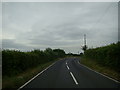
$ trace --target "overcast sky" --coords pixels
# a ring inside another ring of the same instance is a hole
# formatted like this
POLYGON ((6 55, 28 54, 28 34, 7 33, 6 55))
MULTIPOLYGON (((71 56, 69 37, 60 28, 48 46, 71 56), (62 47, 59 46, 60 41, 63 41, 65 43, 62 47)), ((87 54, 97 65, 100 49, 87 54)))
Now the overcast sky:
POLYGON ((3 24, 2 31, 2 42, 3 48, 13 49, 17 49, 25 51, 29 50, 38 49, 44 50, 44 49, 49 47, 53 49, 55 48, 59 48, 63 49, 67 52, 66 53, 70 52, 75 53, 81 52, 81 48, 84 44, 83 39, 84 34, 86 34, 87 42, 87 44, 89 48, 93 47, 97 47, 107 45, 111 43, 114 43, 118 41, 118 3, 116 2, 55 2, 4 2, 2 4, 2 26, 3 24))

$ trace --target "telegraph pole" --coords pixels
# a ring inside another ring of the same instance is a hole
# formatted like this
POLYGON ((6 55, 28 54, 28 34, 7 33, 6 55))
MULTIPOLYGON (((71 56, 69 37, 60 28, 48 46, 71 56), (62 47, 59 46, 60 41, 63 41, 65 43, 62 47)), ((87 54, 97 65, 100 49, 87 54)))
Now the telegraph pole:
POLYGON ((86 42, 86 34, 84 34, 84 44, 82 48, 82 50, 86 51, 87 47, 86 42))
POLYGON ((86 46, 86 34, 84 34, 84 46, 86 46))

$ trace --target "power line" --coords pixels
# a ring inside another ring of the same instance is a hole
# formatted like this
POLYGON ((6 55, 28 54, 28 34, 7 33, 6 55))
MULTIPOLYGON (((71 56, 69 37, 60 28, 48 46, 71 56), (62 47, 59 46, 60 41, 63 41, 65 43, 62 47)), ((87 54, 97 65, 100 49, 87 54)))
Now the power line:
POLYGON ((91 30, 94 26, 98 26, 97 25, 102 19, 106 14, 112 6, 113 3, 111 3, 106 9, 105 11, 98 20, 97 20, 95 24, 90 27, 92 28, 88 28, 91 30))
POLYGON ((84 47, 86 44, 86 34, 84 34, 84 47))

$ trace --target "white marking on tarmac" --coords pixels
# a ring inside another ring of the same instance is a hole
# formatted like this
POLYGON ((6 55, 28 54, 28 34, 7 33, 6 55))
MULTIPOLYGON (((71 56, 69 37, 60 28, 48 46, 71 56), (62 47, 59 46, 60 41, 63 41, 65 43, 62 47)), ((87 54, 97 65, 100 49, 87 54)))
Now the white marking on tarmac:
POLYGON ((70 73, 76 85, 78 85, 78 83, 73 74, 72 73, 71 71, 70 73))
POLYGON ((31 82, 31 81, 37 77, 49 68, 54 64, 56 63, 54 63, 52 64, 42 71, 35 76, 23 85, 19 88, 16 90, 20 90, 21 89, 26 85, 31 82))
POLYGON ((79 60, 78 63, 79 64, 80 64, 79 60))
POLYGON ((67 64, 67 69, 69 70, 70 69, 67 64))
POLYGON ((94 70, 93 70, 90 68, 84 65, 79 63, 79 64, 88 69, 100 75, 105 77, 118 83, 120 83, 120 82, 116 80, 105 75, 94 70))

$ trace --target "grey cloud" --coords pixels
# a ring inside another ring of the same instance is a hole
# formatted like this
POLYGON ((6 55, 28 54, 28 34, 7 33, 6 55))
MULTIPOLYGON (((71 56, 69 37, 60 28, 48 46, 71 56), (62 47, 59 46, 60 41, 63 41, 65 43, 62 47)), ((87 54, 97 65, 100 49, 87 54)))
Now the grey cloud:
POLYGON ((22 3, 3 3, 3 33, 6 33, 14 36, 14 39, 10 40, 8 36, 5 36, 5 38, 3 41, 3 47, 6 48, 17 48, 22 49, 22 48, 26 49, 37 48, 41 48, 43 49, 49 47, 54 47, 64 48, 67 52, 71 51, 77 53, 77 52, 83 44, 83 35, 86 34, 87 36, 87 42, 88 46, 98 46, 103 45, 117 41, 117 19, 118 21, 117 15, 118 17, 117 10, 117 3, 109 2, 110 3, 103 2, 105 3, 100 2, 92 3, 94 2, 88 3, 81 2, 73 3, 44 3, 43 2, 37 3, 33 3, 35 2, 29 3, 24 3, 26 2, 22 3))
POLYGON ((2 48, 11 49, 17 49, 24 50, 24 49, 28 50, 32 48, 33 47, 30 48, 29 46, 22 44, 14 42, 16 41, 12 39, 3 39, 2 42, 2 48))

